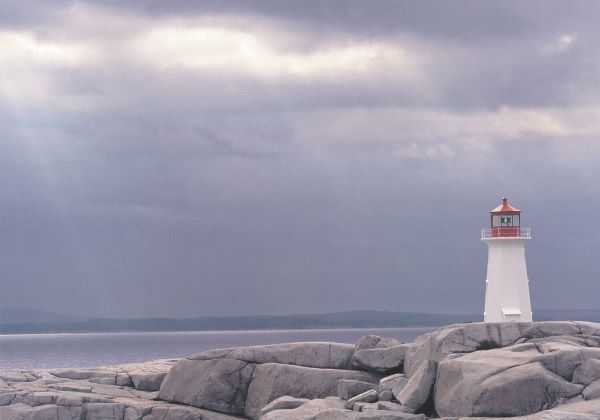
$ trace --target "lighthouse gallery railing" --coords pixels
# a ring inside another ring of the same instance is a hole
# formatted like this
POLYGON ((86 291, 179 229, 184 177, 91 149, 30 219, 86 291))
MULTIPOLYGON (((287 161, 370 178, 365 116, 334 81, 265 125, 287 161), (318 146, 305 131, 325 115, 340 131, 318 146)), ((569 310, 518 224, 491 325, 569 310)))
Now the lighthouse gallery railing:
POLYGON ((503 238, 518 237, 518 238, 531 239, 531 228, 507 227, 493 227, 495 228, 482 229, 481 234, 481 239, 503 238))

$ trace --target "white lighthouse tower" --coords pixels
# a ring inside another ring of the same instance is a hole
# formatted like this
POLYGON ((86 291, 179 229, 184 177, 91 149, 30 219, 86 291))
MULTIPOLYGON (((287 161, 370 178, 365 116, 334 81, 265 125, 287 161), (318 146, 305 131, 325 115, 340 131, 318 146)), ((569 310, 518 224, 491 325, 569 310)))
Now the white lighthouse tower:
POLYGON ((482 239, 488 246, 488 259, 485 302, 484 322, 502 322, 511 321, 532 322, 532 315, 525 257, 525 243, 531 239, 530 228, 521 228, 520 217, 520 210, 508 204, 507 198, 503 196, 501 205, 491 210, 491 228, 482 230, 482 239))

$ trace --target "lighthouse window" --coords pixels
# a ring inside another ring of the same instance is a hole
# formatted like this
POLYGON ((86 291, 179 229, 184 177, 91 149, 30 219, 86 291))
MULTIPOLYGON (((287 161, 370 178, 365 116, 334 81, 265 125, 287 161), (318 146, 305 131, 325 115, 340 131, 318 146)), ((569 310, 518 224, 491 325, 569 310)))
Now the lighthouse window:
POLYGON ((512 226, 512 216, 501 216, 501 226, 512 226))
POLYGON ((500 226, 500 216, 494 215, 493 218, 492 222, 492 226, 496 227, 499 226, 500 226))
POLYGON ((519 218, 520 219, 519 215, 513 215, 513 226, 520 226, 520 222, 519 218))

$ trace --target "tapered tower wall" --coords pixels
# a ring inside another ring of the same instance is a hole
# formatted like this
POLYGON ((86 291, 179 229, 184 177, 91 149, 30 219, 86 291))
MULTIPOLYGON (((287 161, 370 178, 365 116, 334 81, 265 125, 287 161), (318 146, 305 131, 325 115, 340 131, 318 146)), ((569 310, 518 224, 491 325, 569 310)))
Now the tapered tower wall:
POLYGON ((525 254, 525 245, 527 238, 514 237, 510 238, 486 238, 482 240, 488 245, 488 260, 486 286, 484 322, 502 322, 511 321, 532 322, 532 315, 529 290, 529 282, 526 265, 525 254))

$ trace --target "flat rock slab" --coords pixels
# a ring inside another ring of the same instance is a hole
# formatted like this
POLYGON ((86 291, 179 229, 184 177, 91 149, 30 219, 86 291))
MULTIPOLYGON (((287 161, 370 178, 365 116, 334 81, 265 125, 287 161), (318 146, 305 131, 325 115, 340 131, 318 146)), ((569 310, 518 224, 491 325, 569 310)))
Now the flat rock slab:
POLYGON ((359 381, 353 380, 343 379, 338 381, 337 388, 337 396, 345 400, 348 400, 366 391, 373 390, 377 389, 378 385, 377 384, 359 381))
POLYGON ((301 342, 299 343, 292 343, 257 346, 214 350, 196 354, 187 358, 191 360, 207 360, 228 358, 256 364, 275 363, 318 368, 349 369, 355 345, 340 343, 318 342, 301 342))
MULTIPOLYGON (((64 375, 70 378, 60 378, 47 371, 23 372, 3 376, 11 379, 15 378, 19 381, 4 381, 0 383, 0 420, 78 420, 83 419, 96 420, 159 420, 194 419, 217 420, 234 419, 238 417, 206 410, 191 406, 184 406, 155 400, 157 392, 147 392, 127 387, 90 382, 92 375, 108 371, 104 368, 86 370, 84 374, 78 369, 70 370, 64 375), (85 379, 69 379, 75 377, 85 377, 85 379)), ((120 371, 120 367, 114 366, 110 372, 120 371)), ((153 370, 149 365, 147 371, 153 370)))

